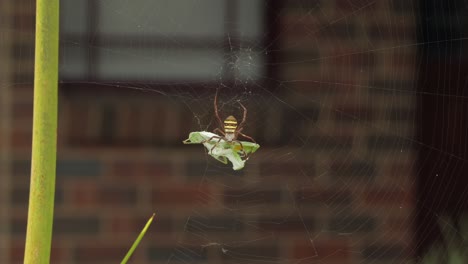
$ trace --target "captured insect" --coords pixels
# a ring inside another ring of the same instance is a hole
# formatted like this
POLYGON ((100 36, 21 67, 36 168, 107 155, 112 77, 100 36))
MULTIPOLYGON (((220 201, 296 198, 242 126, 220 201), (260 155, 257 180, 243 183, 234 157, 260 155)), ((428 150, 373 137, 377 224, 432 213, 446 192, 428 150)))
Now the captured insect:
POLYGON ((253 153, 260 147, 253 138, 242 133, 243 128, 246 121, 248 112, 242 103, 239 103, 243 110, 243 116, 242 121, 238 124, 237 119, 231 115, 222 121, 219 115, 217 103, 218 92, 217 90, 214 101, 214 111, 219 127, 214 129, 213 133, 205 131, 195 132, 191 132, 188 139, 182 142, 185 144, 203 144, 208 151, 208 154, 222 163, 227 164, 227 160, 231 161, 234 170, 238 170, 243 168, 251 153, 253 153), (253 142, 237 140, 239 136, 241 136, 252 141, 253 142))

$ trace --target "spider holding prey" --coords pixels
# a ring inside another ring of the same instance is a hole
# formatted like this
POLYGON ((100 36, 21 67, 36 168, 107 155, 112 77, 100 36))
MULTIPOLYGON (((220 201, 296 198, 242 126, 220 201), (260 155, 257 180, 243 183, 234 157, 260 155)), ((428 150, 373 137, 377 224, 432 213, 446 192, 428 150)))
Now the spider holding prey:
POLYGON ((240 149, 242 153, 243 158, 248 159, 248 155, 247 155, 241 142, 237 139, 239 135, 250 140, 255 143, 257 142, 253 138, 242 133, 243 127, 246 121, 247 115, 247 110, 239 100, 238 102, 243 109, 243 117, 241 122, 238 126, 237 120, 234 116, 230 115, 223 122, 219 115, 218 110, 217 103, 218 89, 214 99, 214 109, 215 115, 219 124, 218 128, 214 129, 213 133, 219 132, 223 136, 217 135, 219 136, 213 136, 204 142, 210 141, 213 139, 218 139, 217 143, 213 146, 210 151, 211 153, 221 140, 223 140, 230 144, 238 143, 240 145, 240 149))

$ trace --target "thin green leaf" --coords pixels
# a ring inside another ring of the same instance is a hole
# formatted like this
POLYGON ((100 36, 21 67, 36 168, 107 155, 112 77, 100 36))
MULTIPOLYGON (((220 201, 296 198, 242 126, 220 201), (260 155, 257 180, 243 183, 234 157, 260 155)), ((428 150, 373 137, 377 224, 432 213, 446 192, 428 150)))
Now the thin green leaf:
POLYGON ((147 222, 145 226, 131 247, 122 261, 121 264, 123 264, 127 263, 130 258, 142 239, 152 222, 154 218, 155 214, 153 212, 153 214, 147 222))

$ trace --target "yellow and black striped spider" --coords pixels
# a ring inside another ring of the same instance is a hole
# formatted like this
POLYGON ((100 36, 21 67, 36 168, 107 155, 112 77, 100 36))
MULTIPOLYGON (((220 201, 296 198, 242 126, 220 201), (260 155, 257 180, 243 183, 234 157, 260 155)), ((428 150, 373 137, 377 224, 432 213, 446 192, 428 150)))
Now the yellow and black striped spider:
POLYGON ((214 129, 213 133, 219 132, 222 136, 218 134, 217 136, 213 136, 204 142, 210 141, 213 139, 218 139, 217 143, 213 147, 210 151, 214 149, 221 140, 223 140, 231 144, 236 143, 240 145, 243 158, 247 159, 248 157, 241 142, 237 139, 239 135, 250 140, 255 143, 257 142, 251 137, 242 133, 243 127, 246 121, 247 115, 247 110, 242 103, 238 101, 238 102, 243 109, 243 117, 241 122, 238 126, 237 120, 234 116, 230 115, 223 122, 219 115, 218 111, 217 102, 218 91, 217 89, 214 101, 214 110, 219 126, 219 127, 214 129))

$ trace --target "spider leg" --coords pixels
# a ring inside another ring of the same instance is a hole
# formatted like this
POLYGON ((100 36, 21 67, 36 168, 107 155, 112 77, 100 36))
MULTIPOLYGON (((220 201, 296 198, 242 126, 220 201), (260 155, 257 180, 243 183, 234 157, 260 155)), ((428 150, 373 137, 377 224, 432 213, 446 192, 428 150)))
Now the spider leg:
POLYGON ((238 143, 239 143, 241 147, 242 156, 246 159, 244 160, 247 160, 249 156, 245 151, 242 143, 240 142, 242 141, 236 140, 234 141, 238 143))
POLYGON ((215 115, 219 124, 220 127, 223 127, 223 123, 220 117, 219 116, 217 104, 217 98, 219 89, 217 89, 216 92, 214 100, 214 109, 215 115))
POLYGON ((241 122, 238 127, 241 129, 246 121, 247 114, 247 110, 245 106, 239 101, 238 103, 240 104, 243 109, 243 118, 241 122))
POLYGON ((218 136, 213 136, 209 138, 209 139, 201 141, 201 143, 205 143, 210 141, 215 138, 218 139, 222 139, 222 137, 218 136))
POLYGON ((255 143, 257 143, 253 138, 249 136, 242 133, 241 132, 243 128, 241 127, 242 128, 238 129, 237 134, 243 136, 243 137, 248 139, 255 143))
POLYGON ((219 128, 215 128, 213 132, 219 132, 224 136, 225 136, 225 132, 219 128))
POLYGON ((257 143, 253 138, 240 132, 238 133, 245 138, 249 139, 250 140, 254 143, 257 143))
POLYGON ((208 139, 201 142, 201 143, 205 143, 211 141, 213 139, 218 139, 218 140, 213 146, 209 152, 211 154, 213 150, 223 138, 224 137, 217 136, 213 136, 208 139))
POLYGON ((213 149, 216 147, 223 138, 219 137, 218 142, 215 143, 217 144, 214 144, 210 151, 210 154, 212 154, 213 149))

